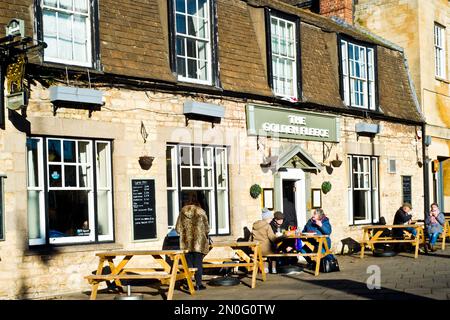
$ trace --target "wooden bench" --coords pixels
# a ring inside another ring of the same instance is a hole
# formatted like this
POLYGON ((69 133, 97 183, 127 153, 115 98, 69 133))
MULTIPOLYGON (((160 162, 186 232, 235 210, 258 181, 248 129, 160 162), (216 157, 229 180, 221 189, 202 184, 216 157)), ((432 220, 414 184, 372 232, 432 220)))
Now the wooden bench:
POLYGON ((95 300, 96 298, 98 287, 101 282, 113 281, 123 292, 121 280, 146 280, 154 279, 158 280, 165 285, 169 285, 167 299, 172 300, 176 281, 184 279, 187 281, 189 291, 191 295, 195 294, 192 278, 193 274, 197 269, 188 267, 185 257, 185 252, 181 250, 160 250, 154 251, 141 250, 133 251, 120 251, 102 252, 95 255, 99 257, 99 262, 96 273, 97 274, 84 277, 92 285, 91 300, 95 300), (149 268, 125 268, 129 261, 136 256, 150 257, 157 266, 149 268), (108 262, 111 272, 108 274, 102 274, 105 262, 108 262), (162 256, 169 257, 173 262, 172 267, 162 256), (124 257, 119 263, 115 264, 114 259, 120 256, 124 257))
POLYGON ((209 258, 205 258, 203 261, 203 268, 218 268, 241 267, 245 267, 248 271, 252 271, 252 277, 251 288, 256 288, 256 277, 259 269, 261 272, 263 281, 266 281, 266 275, 264 270, 260 246, 259 242, 221 242, 219 243, 214 243, 210 245, 210 249, 217 248, 227 248, 232 250, 235 257, 234 259, 229 257, 209 258), (253 253, 249 255, 242 250, 245 247, 250 248, 253 253))
POLYGON ((442 250, 445 250, 446 244, 446 238, 449 237, 450 237, 450 217, 446 216, 445 219, 444 228, 443 226, 443 231, 440 236, 442 240, 442 250))
POLYGON ((361 246, 361 252, 360 257, 364 258, 365 249, 366 245, 370 247, 372 251, 375 249, 374 244, 381 243, 389 244, 390 243, 409 243, 415 246, 415 253, 414 257, 418 258, 419 249, 420 245, 424 245, 426 250, 425 242, 424 229, 423 224, 410 224, 406 225, 383 225, 363 226, 363 238, 360 242, 361 246), (414 228, 416 231, 416 236, 414 237, 408 231, 404 230, 404 237, 401 239, 397 239, 391 236, 383 236, 383 232, 387 230, 396 229, 396 228, 403 229, 410 228, 414 228))
POLYGON ((301 239, 304 244, 313 252, 309 253, 303 253, 299 252, 295 253, 276 253, 268 254, 264 255, 264 258, 291 257, 297 257, 301 256, 306 257, 310 257, 315 260, 316 264, 314 275, 318 276, 320 272, 320 263, 322 258, 332 253, 329 248, 327 240, 330 237, 327 235, 321 235, 301 234, 296 235, 284 236, 278 239, 278 242, 281 242, 287 239, 301 239), (325 252, 321 251, 325 250, 325 252))

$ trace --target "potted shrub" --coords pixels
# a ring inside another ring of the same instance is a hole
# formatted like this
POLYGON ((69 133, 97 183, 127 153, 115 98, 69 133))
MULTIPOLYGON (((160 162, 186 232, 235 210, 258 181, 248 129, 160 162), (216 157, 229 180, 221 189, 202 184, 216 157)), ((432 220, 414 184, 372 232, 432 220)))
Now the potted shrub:
POLYGON ((326 194, 331 190, 332 186, 330 182, 329 181, 325 181, 324 183, 323 181, 321 188, 323 193, 326 194))
POLYGON ((251 186, 250 190, 250 194, 252 198, 256 199, 261 194, 262 190, 262 188, 257 184, 255 184, 251 186))

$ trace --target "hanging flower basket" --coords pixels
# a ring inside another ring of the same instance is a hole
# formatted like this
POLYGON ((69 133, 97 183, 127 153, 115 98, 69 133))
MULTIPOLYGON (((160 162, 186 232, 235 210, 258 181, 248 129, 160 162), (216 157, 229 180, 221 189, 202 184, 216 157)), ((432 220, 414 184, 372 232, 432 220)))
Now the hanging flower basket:
POLYGON ((252 198, 256 199, 261 194, 262 190, 262 188, 257 184, 255 184, 251 186, 250 190, 250 194, 252 198))
POLYGON ((324 183, 323 181, 321 188, 323 193, 326 194, 331 190, 332 186, 330 182, 329 181, 325 181, 324 183))
POLYGON ((145 170, 149 170, 151 168, 154 157, 148 156, 141 156, 139 159, 139 163, 142 169, 145 170))

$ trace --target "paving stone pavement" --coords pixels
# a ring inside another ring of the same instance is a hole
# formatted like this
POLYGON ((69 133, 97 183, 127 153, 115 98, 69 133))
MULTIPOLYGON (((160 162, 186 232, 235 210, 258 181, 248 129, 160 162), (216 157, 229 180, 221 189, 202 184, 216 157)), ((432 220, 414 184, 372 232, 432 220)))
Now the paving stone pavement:
MULTIPOLYGON (((400 300, 423 299, 450 300, 450 248, 445 251, 438 251, 427 255, 421 254, 418 259, 414 259, 413 254, 403 253, 393 257, 374 257, 369 254, 363 259, 359 259, 359 255, 347 256, 337 256, 342 271, 327 274, 321 273, 317 278, 308 270, 295 274, 288 275, 274 274, 268 274, 266 282, 262 282, 259 275, 255 289, 250 288, 251 279, 250 274, 241 276, 241 284, 234 286, 212 287, 205 278, 206 290, 199 291, 193 296, 179 289, 175 289, 174 300, 319 300, 400 300), (367 283, 376 284, 373 280, 373 270, 378 270, 380 275, 380 289, 369 289, 367 283)), ((155 282, 145 286, 132 286, 132 294, 143 294, 144 300, 161 300, 165 299, 166 285, 159 288, 159 284, 155 282)), ((77 293, 52 297, 49 299, 78 300, 88 300, 90 291, 77 293)), ((117 293, 99 290, 97 300, 111 300, 116 297, 117 293)))

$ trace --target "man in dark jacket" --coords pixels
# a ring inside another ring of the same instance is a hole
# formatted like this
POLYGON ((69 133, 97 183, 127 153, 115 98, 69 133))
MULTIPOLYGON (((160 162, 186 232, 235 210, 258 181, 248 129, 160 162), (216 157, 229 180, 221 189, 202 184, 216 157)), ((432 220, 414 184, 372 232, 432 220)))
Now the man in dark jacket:
MULTIPOLYGON (((411 222, 412 216, 409 212, 413 209, 412 208, 411 204, 405 202, 397 211, 394 217, 394 220, 393 224, 396 225, 403 225, 411 222)), ((404 229, 398 228, 393 228, 393 233, 394 237, 398 238, 402 238, 403 236, 403 231, 404 229)), ((410 232, 415 236, 417 231, 413 228, 405 228, 405 231, 406 230, 410 232)))
MULTIPOLYGON (((284 220, 284 214, 280 211, 276 211, 274 214, 274 216, 270 224, 274 233, 283 232, 283 230, 286 230, 287 228, 286 224, 284 220)), ((278 235, 276 236, 281 236, 279 235, 278 235)))

